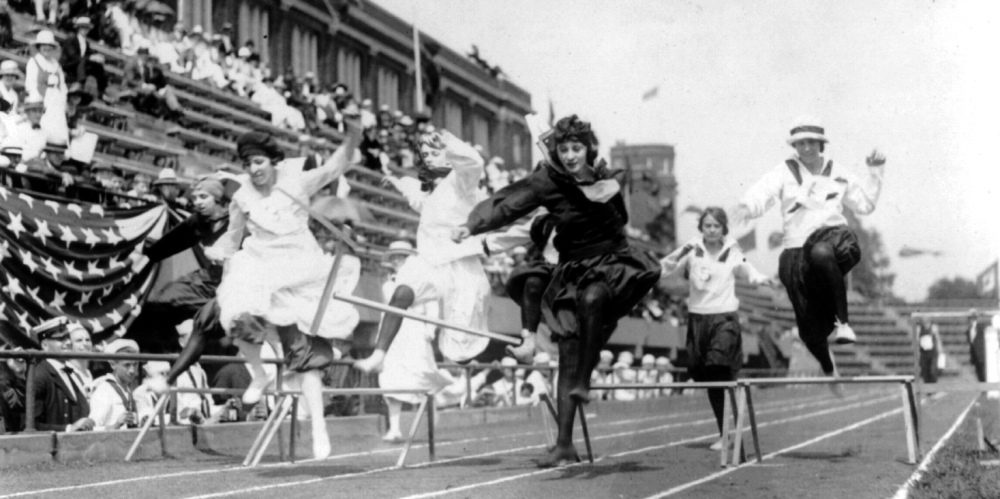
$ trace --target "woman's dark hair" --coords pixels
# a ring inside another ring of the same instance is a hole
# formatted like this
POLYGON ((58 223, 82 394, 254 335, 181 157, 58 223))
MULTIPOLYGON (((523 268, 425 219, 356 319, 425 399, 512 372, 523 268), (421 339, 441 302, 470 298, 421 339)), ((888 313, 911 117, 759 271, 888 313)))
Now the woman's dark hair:
POLYGON ((587 146, 586 162, 593 166, 597 157, 598 140, 591 128, 590 122, 580 120, 575 114, 563 118, 558 121, 553 129, 554 135, 551 143, 550 152, 550 158, 553 164, 561 165, 558 156, 556 146, 560 143, 571 141, 577 141, 587 146))
POLYGON ((720 207, 707 207, 700 216, 698 222, 698 227, 699 232, 702 231, 704 221, 706 217, 711 216, 720 224, 722 225, 723 235, 728 235, 728 218, 724 209, 720 207))

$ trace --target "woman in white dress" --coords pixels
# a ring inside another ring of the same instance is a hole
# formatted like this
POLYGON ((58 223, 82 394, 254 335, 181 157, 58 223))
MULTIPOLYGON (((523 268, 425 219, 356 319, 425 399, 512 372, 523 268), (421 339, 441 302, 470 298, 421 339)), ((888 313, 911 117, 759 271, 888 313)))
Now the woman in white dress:
POLYGON ((35 98, 42 99, 45 110, 40 122, 42 129, 46 131, 49 137, 61 138, 66 142, 69 132, 66 118, 68 91, 65 75, 58 59, 59 49, 52 31, 44 30, 39 32, 32 44, 38 52, 28 60, 26 67, 25 88, 28 98, 35 98))
MULTIPOLYGON (((248 404, 257 402, 270 381, 260 362, 261 342, 273 342, 275 332, 280 340, 289 371, 298 373, 312 424, 314 455, 321 459, 329 455, 330 445, 323 416, 321 369, 336 357, 328 338, 346 339, 359 321, 357 310, 346 303, 330 301, 320 325, 312 324, 334 258, 324 252, 309 229, 309 213, 291 198, 308 204, 310 197, 343 174, 350 165, 360 138, 360 127, 353 123, 344 142, 323 166, 303 172, 305 158, 283 160, 283 153, 272 136, 259 132, 248 132, 237 139, 238 152, 249 175, 237 177, 241 185, 230 205, 230 224, 220 248, 228 262, 217 293, 221 324, 247 358, 255 375, 242 400, 248 404), (249 229, 249 236, 243 239, 244 229, 249 229)), ((346 294, 352 293, 360 275, 360 260, 346 257, 342 260, 334 290, 346 294)))
MULTIPOLYGON (((437 367, 432 343, 435 339, 436 326, 405 318, 396 337, 386 353, 383 370, 379 375, 379 386, 383 389, 418 389, 435 394, 454 383, 455 379, 448 371, 437 367)), ((400 441, 403 437, 399 429, 400 415, 403 403, 418 404, 424 397, 413 394, 385 394, 388 411, 388 430, 383 440, 391 442, 400 441)), ((398 241, 391 243, 385 255, 387 260, 386 265, 395 273, 403 264, 407 258, 416 254, 411 244, 406 241, 398 241)), ((411 311, 424 316, 439 317, 439 302, 431 301, 411 307, 411 311)), ((397 286, 393 275, 383 286, 383 294, 391 297, 397 286)))

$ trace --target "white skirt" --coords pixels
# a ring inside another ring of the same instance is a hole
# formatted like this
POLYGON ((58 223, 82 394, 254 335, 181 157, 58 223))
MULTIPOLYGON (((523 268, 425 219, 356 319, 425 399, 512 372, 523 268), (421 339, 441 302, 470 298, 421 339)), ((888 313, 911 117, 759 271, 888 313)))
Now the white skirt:
MULTIPOLYGON (((246 239, 242 248, 229 261, 217 293, 221 323, 226 332, 230 332, 236 318, 244 314, 261 318, 276 326, 296 325, 303 334, 312 334, 311 328, 334 258, 324 253, 309 233, 284 236, 270 240, 251 237, 246 239)), ((359 322, 359 315, 354 305, 331 299, 316 335, 325 338, 347 339, 359 322)), ((352 295, 360 277, 360 259, 351 255, 344 255, 334 286, 334 293, 352 295)))
MULTIPOLYGON (((486 301, 491 290, 479 257, 471 256, 442 264, 434 265, 417 255, 408 258, 399 271, 396 281, 399 285, 406 285, 414 291, 415 297, 414 306, 430 302, 440 302, 443 308, 442 319, 454 324, 485 331, 487 327, 486 301)), ((443 327, 438 337, 439 347, 445 358, 454 361, 462 361, 470 359, 483 352, 489 343, 488 338, 457 331, 443 327)))
MULTIPOLYGON (((385 356, 383 370, 379 375, 379 386, 383 389, 414 389, 435 394, 453 383, 454 379, 448 371, 438 368, 436 364, 432 344, 435 334, 436 326, 409 319, 404 319, 400 328, 385 356)), ((412 394, 386 394, 385 397, 407 403, 416 404, 424 400, 423 396, 412 394)), ((437 317, 437 307, 428 305, 410 308, 413 312, 437 317)))

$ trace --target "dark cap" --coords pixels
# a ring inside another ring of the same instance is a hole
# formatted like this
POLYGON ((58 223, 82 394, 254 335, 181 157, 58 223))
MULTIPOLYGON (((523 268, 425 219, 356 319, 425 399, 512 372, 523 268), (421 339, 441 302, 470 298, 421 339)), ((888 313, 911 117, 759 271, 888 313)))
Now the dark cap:
POLYGON ((37 337, 38 341, 51 340, 66 340, 69 336, 69 330, 65 327, 67 322, 66 317, 55 317, 40 324, 32 329, 32 333, 37 337))
POLYGON ((241 159, 245 160, 253 156, 265 156, 273 159, 277 161, 284 159, 284 152, 271 134, 255 131, 243 133, 237 140, 237 147, 238 155, 241 159))

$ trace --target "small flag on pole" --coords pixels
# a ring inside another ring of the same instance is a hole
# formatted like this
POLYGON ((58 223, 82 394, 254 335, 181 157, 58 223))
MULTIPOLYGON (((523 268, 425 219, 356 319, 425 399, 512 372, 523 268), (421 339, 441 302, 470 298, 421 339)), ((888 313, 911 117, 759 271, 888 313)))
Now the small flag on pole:
POLYGON ((658 86, 656 86, 649 90, 643 94, 642 99, 644 101, 652 99, 658 96, 658 86))
POLYGON ((926 255, 937 256, 941 256, 944 252, 938 251, 929 250, 907 247, 909 246, 905 246, 899 250, 899 256, 902 258, 907 258, 926 255))
POLYGON ((743 236, 738 238, 737 242, 740 247, 744 252, 748 252, 756 249, 756 230, 755 228, 743 236))
POLYGON ((688 205, 683 211, 683 213, 692 213, 696 215, 696 216, 700 216, 702 214, 703 210, 703 209, 697 206, 693 205, 688 205))
POLYGON ((977 287, 981 296, 987 298, 996 298, 997 296, 998 270, 1000 270, 1000 262, 995 262, 977 276, 977 287))
POLYGON ((550 97, 549 102, 549 116, 548 123, 550 128, 554 127, 556 119, 555 117, 554 104, 550 97))

